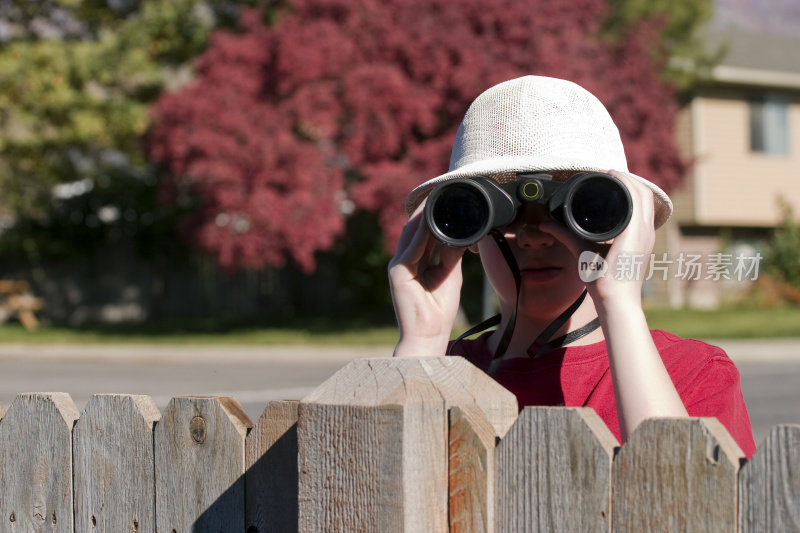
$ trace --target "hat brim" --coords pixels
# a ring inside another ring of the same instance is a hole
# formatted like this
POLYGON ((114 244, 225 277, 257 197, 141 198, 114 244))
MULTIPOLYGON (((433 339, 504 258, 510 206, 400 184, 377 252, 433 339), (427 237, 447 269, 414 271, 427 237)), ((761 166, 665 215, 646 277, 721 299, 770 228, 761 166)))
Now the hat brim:
MULTIPOLYGON (((412 190, 406 198, 405 209, 408 217, 414 212, 435 187, 443 183, 456 178, 473 178, 481 176, 488 177, 499 174, 515 172, 546 171, 552 172, 569 171, 580 172, 584 171, 597 172, 607 172, 609 168, 602 168, 588 162, 582 164, 574 159, 567 162, 562 159, 537 158, 536 164, 531 164, 530 157, 518 156, 506 156, 480 161, 465 165, 429 180, 412 190)), ((650 181, 631 173, 626 169, 616 169, 627 173, 652 191, 654 199, 654 225, 657 229, 668 220, 673 211, 673 205, 668 195, 659 187, 650 181)))

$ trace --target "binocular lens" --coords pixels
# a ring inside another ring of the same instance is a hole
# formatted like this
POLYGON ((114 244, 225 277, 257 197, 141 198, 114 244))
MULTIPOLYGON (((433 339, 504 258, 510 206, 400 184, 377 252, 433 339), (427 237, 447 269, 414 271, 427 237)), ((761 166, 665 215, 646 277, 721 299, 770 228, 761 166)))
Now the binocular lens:
POLYGON ((563 223, 577 236, 590 241, 601 242, 617 236, 628 225, 632 212, 632 200, 624 184, 611 175, 595 172, 576 174, 565 182, 555 182, 550 175, 533 173, 522 175, 522 179, 500 183, 481 176, 472 179, 458 178, 437 186, 431 192, 425 207, 425 220, 434 236, 442 242, 452 246, 468 246, 480 240, 493 228, 500 228, 512 222, 518 214, 520 206, 528 202, 536 202, 546 207, 556 219, 563 223))
POLYGON ((627 195, 620 185, 607 179, 597 178, 591 178, 580 184, 573 194, 570 208, 573 220, 578 225, 587 233, 601 235, 616 229, 623 222, 627 222, 630 206, 627 195))
POLYGON ((431 212, 434 227, 446 237, 454 241, 467 239, 482 231, 490 217, 490 209, 487 198, 475 187, 461 184, 453 184, 447 188, 447 194, 442 194, 428 200, 434 202, 431 212))

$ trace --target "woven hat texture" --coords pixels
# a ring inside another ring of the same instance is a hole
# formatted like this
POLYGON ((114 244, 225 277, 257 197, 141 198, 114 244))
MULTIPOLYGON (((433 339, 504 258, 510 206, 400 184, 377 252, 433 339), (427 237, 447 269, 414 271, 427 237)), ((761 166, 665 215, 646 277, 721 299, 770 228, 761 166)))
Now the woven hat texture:
MULTIPOLYGON (((607 171, 611 169, 628 172, 625 154, 618 130, 606 109, 596 97, 575 83, 560 79, 537 76, 526 76, 498 84, 478 96, 468 109, 457 132, 451 155, 449 171, 420 185, 409 194, 406 200, 406 211, 410 215, 436 185, 454 178, 466 178, 529 171, 607 171)), ((646 179, 633 175, 653 191, 656 211, 655 220, 656 227, 662 225, 672 213, 672 203, 664 191, 646 179)))

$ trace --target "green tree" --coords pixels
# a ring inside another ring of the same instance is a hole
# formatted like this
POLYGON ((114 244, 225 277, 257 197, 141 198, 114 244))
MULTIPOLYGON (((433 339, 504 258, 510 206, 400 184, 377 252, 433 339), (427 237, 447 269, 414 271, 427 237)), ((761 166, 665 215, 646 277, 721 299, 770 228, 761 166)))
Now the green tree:
POLYGON ((603 30, 603 35, 613 40, 623 40, 633 28, 639 27, 643 23, 649 23, 656 36, 651 42, 659 44, 650 51, 656 61, 663 65, 663 76, 681 91, 686 91, 709 74, 709 70, 718 62, 724 53, 724 49, 710 49, 705 41, 703 31, 712 18, 714 11, 714 0, 608 0, 609 11, 603 30))
POLYGON ((800 223, 794 217, 790 204, 784 201, 781 205, 783 214, 781 223, 776 229, 770 245, 766 261, 768 272, 781 281, 800 290, 800 223))
POLYGON ((34 2, 0 1, 0 21, 5 31, 0 36, 0 92, 0 185, 3 216, 23 226, 33 220, 38 224, 57 223, 66 204, 83 207, 71 215, 81 228, 86 220, 109 220, 109 216, 98 217, 97 209, 104 209, 106 214, 135 207, 108 205, 112 198, 95 201, 73 202, 74 195, 102 196, 115 188, 111 181, 120 180, 135 189, 155 189, 154 172, 143 155, 140 140, 149 123, 148 105, 163 91, 183 84, 190 76, 190 60, 205 48, 209 32, 222 20, 231 20, 227 12, 237 4, 194 0, 115 0, 57 0, 34 2))

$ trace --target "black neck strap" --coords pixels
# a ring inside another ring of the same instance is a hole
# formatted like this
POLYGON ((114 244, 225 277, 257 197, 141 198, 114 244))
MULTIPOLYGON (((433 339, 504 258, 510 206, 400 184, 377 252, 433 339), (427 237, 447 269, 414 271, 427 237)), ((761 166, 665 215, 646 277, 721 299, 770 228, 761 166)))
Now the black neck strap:
POLYGON ((514 279, 516 290, 516 300, 503 333, 493 356, 493 360, 499 360, 506 353, 512 337, 516 322, 516 317, 519 304, 521 289, 521 274, 517 262, 509 245, 504 236, 498 230, 494 230, 490 233, 495 240, 508 265, 514 279))
MULTIPOLYGON (((575 302, 557 317, 536 339, 531 347, 538 347, 535 352, 527 351, 532 358, 537 358, 554 349, 565 346, 591 333, 601 325, 598 317, 580 328, 555 339, 549 340, 552 335, 561 328, 580 306, 588 293, 585 289, 575 302)), ((516 301, 510 316, 494 354, 488 371, 489 375, 493 375, 509 345, 514 331, 521 290, 521 276, 517 262, 506 240, 499 231, 493 229, 491 233, 507 263, 514 279, 516 287, 516 301)), ((465 332, 453 342, 456 343, 467 337, 483 331, 501 323, 501 315, 498 314, 484 321, 465 332)))
POLYGON ((535 359, 555 349, 563 347, 591 333, 601 325, 599 318, 596 318, 583 326, 562 336, 545 343, 541 344, 537 342, 529 348, 529 355, 535 359), (538 346, 535 352, 531 353, 534 346, 538 346))

